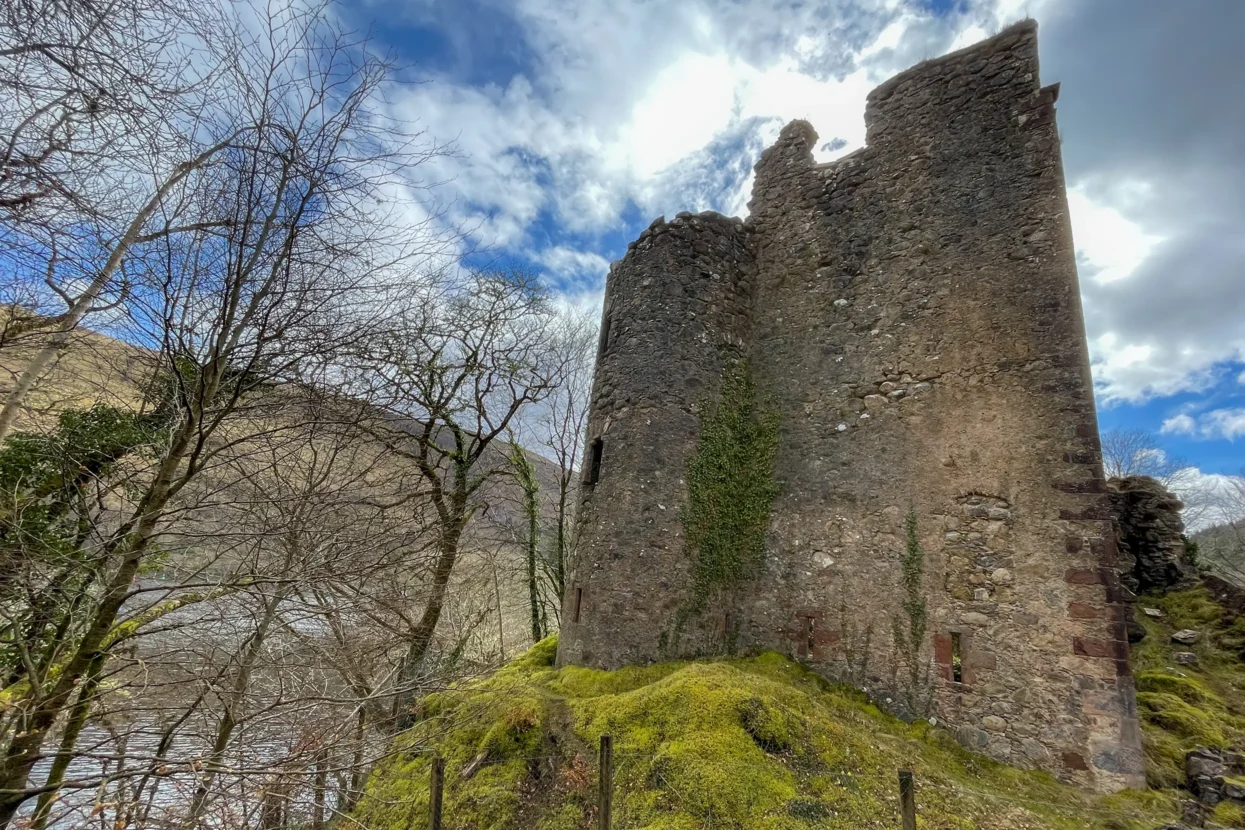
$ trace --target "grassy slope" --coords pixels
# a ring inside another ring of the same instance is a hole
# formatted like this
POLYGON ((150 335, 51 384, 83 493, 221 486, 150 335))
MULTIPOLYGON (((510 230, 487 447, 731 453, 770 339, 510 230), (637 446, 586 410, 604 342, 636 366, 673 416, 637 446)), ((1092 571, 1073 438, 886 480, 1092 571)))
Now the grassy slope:
MULTIPOLYGON (((1245 746, 1245 619, 1225 613, 1203 588, 1156 597, 1142 597, 1138 602, 1137 618, 1147 627, 1147 637, 1131 651, 1146 752, 1147 776, 1151 787, 1174 787, 1183 782, 1183 759, 1186 752, 1197 746, 1245 746), (1178 629, 1194 629, 1203 634, 1193 647, 1173 645, 1169 636, 1178 629), (1177 665, 1172 656, 1179 651, 1193 651, 1198 657, 1197 667, 1177 665), (1140 611, 1143 607, 1159 608, 1166 616, 1151 619, 1140 611)), ((1214 817, 1221 823, 1245 827, 1245 821, 1235 807, 1222 804, 1214 817)))
POLYGON ((898 826, 896 769, 909 766, 916 771, 922 828, 1156 828, 1176 816, 1176 793, 1155 791, 1094 798, 1038 772, 1016 770, 966 753, 944 732, 926 724, 908 725, 881 713, 857 693, 833 686, 774 653, 748 659, 671 664, 604 672, 575 668, 551 669, 555 643, 547 639, 515 663, 461 691, 437 694, 427 700, 419 725, 401 738, 394 757, 376 771, 354 818, 371 830, 401 830, 425 825, 430 751, 446 756, 445 826, 449 828, 569 830, 594 826, 595 746, 602 733, 614 734, 617 760, 615 827, 678 830, 698 828, 888 828, 898 826), (478 771, 465 780, 463 773, 475 760, 478 771))

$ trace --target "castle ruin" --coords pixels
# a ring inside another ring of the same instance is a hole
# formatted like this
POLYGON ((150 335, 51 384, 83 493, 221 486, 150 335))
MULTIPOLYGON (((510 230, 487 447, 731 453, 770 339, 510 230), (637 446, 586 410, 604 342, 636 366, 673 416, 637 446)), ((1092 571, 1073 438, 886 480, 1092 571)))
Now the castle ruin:
POLYGON ((759 161, 747 221, 706 213, 655 221, 610 270, 590 414, 576 564, 562 618, 558 663, 607 668, 713 654, 777 648, 832 678, 853 682, 902 714, 936 717, 974 751, 1104 792, 1145 783, 1107 488, 1104 480, 1054 106, 1059 87, 1039 84, 1036 23, 1026 20, 977 45, 919 65, 885 82, 867 97, 867 147, 826 165, 813 162, 816 134, 807 122, 792 122, 759 161), (714 520, 741 537, 723 541, 714 520))

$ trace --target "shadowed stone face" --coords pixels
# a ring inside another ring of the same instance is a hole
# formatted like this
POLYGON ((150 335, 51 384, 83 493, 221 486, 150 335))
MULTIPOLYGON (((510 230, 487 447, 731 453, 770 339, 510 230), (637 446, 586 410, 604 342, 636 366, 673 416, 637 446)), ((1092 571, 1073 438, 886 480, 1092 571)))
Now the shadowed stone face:
POLYGON ((868 147, 827 165, 813 163, 816 133, 807 122, 791 123, 758 163, 749 220, 690 214, 655 222, 611 269, 589 426, 593 483, 584 485, 576 567, 558 661, 606 668, 737 650, 780 649, 830 677, 859 685, 901 715, 935 715, 973 749, 1016 765, 1040 767, 1088 787, 1107 791, 1143 783, 1142 759, 1109 499, 1103 475, 1054 111, 1057 88, 1039 86, 1035 25, 1027 21, 967 50, 919 65, 871 92, 866 115, 868 147), (717 405, 724 375, 745 364, 760 398, 779 421, 772 502, 761 574, 715 590, 689 614, 689 595, 701 596, 697 554, 685 534, 689 465, 704 449, 700 429, 717 405))

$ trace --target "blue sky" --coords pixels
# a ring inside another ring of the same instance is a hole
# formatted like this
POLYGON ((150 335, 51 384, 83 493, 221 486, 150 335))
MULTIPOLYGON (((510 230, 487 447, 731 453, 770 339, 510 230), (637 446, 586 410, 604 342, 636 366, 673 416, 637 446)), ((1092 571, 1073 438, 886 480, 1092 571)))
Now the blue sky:
POLYGON ((656 215, 707 209, 744 215, 753 160, 788 120, 807 117, 821 134, 823 161, 851 151, 862 144, 864 97, 873 86, 909 65, 973 42, 1026 15, 1039 20, 1043 82, 1063 82, 1058 112, 1102 428, 1140 427, 1160 435, 1166 449, 1212 475, 1245 470, 1245 165, 1245 112, 1235 80, 1245 76, 1245 59, 1236 40, 1245 27, 1245 3, 1229 0, 1176 3, 1159 0, 676 0, 384 0, 347 5, 345 13, 398 55, 413 83, 394 95, 394 111, 459 149, 434 172, 447 183, 438 191, 451 219, 471 228, 480 260, 521 264, 538 270, 569 304, 597 305, 608 265, 656 215))

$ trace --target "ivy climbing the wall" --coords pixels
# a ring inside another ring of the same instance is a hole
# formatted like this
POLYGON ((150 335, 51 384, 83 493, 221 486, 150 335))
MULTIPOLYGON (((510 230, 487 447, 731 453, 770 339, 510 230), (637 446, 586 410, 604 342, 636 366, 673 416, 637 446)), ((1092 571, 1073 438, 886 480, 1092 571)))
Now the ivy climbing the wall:
POLYGON ((723 375, 719 399, 701 418, 699 442, 688 469, 688 504, 683 517, 687 547, 694 557, 694 583, 683 618, 702 611, 709 597, 717 590, 727 591, 758 575, 764 562, 765 535, 776 490, 772 468, 778 437, 779 415, 759 398, 745 362, 740 361, 729 367, 723 375))
POLYGON ((892 624, 895 649, 907 668, 907 676, 903 684, 906 707, 912 716, 919 717, 927 713, 932 702, 932 691, 929 680, 929 668, 922 655, 928 619, 923 587, 924 563, 925 553, 920 543, 916 508, 910 508, 905 519, 906 547, 901 559, 902 617, 893 617, 892 624))

